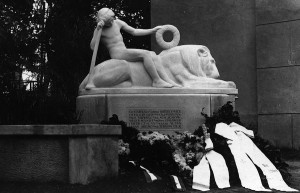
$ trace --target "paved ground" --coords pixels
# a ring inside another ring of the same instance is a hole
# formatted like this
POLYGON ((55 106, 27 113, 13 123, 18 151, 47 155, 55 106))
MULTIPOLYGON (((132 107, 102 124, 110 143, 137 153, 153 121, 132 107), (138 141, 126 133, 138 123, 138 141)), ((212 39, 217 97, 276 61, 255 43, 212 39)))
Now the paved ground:
MULTIPOLYGON (((86 186, 80 185, 71 185, 59 183, 31 183, 9 182, 0 182, 0 193, 144 193, 142 192, 151 193, 149 192, 158 193, 169 193, 173 192, 168 176, 161 176, 162 180, 151 183, 147 183, 142 173, 122 172, 118 178, 105 181, 97 182, 86 186)), ((289 171, 291 175, 288 184, 293 188, 300 190, 300 151, 296 151, 290 152, 286 151, 283 155, 284 158, 289 165, 289 171)), ((213 189, 207 193, 233 192, 244 193, 248 193, 255 192, 239 187, 235 187, 224 190, 213 189)), ((188 185, 186 193, 199 193, 200 191, 192 190, 188 185)), ((279 191, 272 191, 275 192, 281 192, 279 191)))
POLYGON ((295 161, 295 160, 291 161, 287 161, 287 162, 289 165, 289 172, 292 176, 292 177, 289 183, 290 183, 291 186, 294 187, 300 191, 300 160, 295 161))

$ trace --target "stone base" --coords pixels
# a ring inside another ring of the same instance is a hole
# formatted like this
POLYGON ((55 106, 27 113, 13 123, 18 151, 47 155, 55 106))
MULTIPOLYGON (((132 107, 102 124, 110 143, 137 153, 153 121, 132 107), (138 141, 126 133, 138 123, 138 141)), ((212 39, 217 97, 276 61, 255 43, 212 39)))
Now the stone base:
POLYGON ((160 131, 164 133, 172 133, 175 131, 188 131, 192 132, 204 123, 204 118, 201 114, 201 112, 210 115, 228 101, 235 101, 237 93, 237 89, 194 89, 178 88, 168 89, 146 88, 130 88, 122 89, 112 88, 106 89, 102 89, 92 90, 88 91, 77 97, 77 110, 81 115, 81 123, 99 123, 103 120, 106 120, 114 114, 118 115, 119 119, 125 121, 128 125, 136 128, 142 131, 143 130, 160 131))
POLYGON ((54 181, 84 184, 87 184, 101 178, 113 177, 118 175, 118 139, 121 134, 121 126, 102 125, 86 124, 84 125, 0 125, 0 181, 28 181, 43 182, 54 181))

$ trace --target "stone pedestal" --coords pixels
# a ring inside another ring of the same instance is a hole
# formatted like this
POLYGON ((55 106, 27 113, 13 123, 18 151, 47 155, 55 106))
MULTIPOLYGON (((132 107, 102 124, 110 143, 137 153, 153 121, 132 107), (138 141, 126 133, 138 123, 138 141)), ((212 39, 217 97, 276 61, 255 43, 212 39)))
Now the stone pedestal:
POLYGON ((121 133, 121 126, 90 124, 79 124, 77 125, 0 125, 0 181, 22 181, 45 182, 54 181, 84 184, 87 184, 101 178, 113 177, 118 175, 118 140, 121 133))
POLYGON ((128 125, 136 128, 142 131, 145 130, 160 131, 164 133, 171 133, 175 131, 188 131, 192 132, 200 126, 204 121, 204 117, 200 114, 203 112, 210 115, 228 101, 235 101, 238 92, 237 89, 212 89, 208 88, 198 89, 176 88, 169 89, 147 88, 103 88, 99 89, 81 92, 77 99, 77 110, 81 115, 81 123, 99 123, 103 120, 106 120, 114 114, 118 115, 119 119, 125 121, 128 125))

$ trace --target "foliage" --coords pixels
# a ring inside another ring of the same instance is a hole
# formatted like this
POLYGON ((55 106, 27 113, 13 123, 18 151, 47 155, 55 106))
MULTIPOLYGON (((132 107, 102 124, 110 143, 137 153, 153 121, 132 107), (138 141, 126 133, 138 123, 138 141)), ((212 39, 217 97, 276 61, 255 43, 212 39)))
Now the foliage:
MULTIPOLYGON (((227 103, 220 108, 215 112, 212 113, 214 114, 210 117, 202 112, 201 115, 205 117, 205 125, 209 128, 209 132, 214 133, 215 127, 217 123, 221 123, 222 122, 228 124, 234 122, 238 124, 243 125, 240 120, 239 114, 237 111, 233 111, 233 109, 232 102, 228 101, 227 103)), ((200 127, 200 133, 202 129, 200 127)))
MULTIPOLYGON (((103 7, 108 7, 113 9, 118 17, 122 19, 134 27, 145 28, 150 28, 150 4, 149 0, 108 0, 104 1, 86 0, 25 0, 7 1, 0 1, 0 97, 10 104, 4 105, 6 109, 1 107, 2 113, 7 112, 12 116, 16 116, 8 119, 0 117, 0 122, 11 124, 26 124, 33 121, 29 121, 26 119, 39 120, 44 119, 43 123, 52 123, 65 122, 59 119, 55 120, 47 120, 47 117, 41 118, 32 117, 35 113, 32 103, 40 105, 52 106, 51 101, 57 100, 58 104, 64 103, 69 108, 75 108, 75 99, 77 95, 78 87, 80 83, 88 73, 92 54, 89 45, 96 23, 94 16, 97 10, 103 7), (32 93, 28 93, 23 84, 22 73, 25 69, 31 73, 36 82, 32 93), (26 115, 15 113, 11 107, 19 108, 22 106, 25 110, 26 115), (18 91, 20 93, 18 98, 14 97, 8 98, 18 91), (39 100, 39 98, 43 99, 53 97, 53 100, 39 100), (22 102, 30 106, 19 105, 14 105, 22 102), (60 102, 57 97, 62 97, 60 102), (30 95, 30 97, 24 96, 22 95, 30 95), (24 123, 20 120, 26 120, 24 123)), ((130 36, 124 36, 125 43, 128 47, 143 48, 149 48, 150 44, 150 37, 138 38, 133 38, 130 36)), ((100 48, 98 55, 98 63, 107 59, 107 52, 104 48, 100 48)), ((68 110, 62 113, 69 117, 72 116, 68 110)), ((41 111, 37 113, 39 115, 45 113, 41 111)), ((50 112, 54 114, 60 113, 54 111, 50 112)))
POLYGON ((109 120, 105 120, 101 121, 101 124, 110 125, 121 125, 122 131, 122 135, 121 139, 126 143, 132 143, 137 140, 137 136, 139 132, 138 130, 132 127, 128 127, 127 125, 124 121, 120 121, 117 115, 115 114, 113 114, 112 117, 109 118, 109 120))
POLYGON ((40 97, 39 95, 34 95, 33 93, 23 92, 13 92, 5 95, 0 95, 1 106, 0 117, 0 124, 75 124, 79 122, 79 118, 80 114, 75 114, 75 107, 68 104, 73 103, 69 98, 61 93, 56 95, 40 97))

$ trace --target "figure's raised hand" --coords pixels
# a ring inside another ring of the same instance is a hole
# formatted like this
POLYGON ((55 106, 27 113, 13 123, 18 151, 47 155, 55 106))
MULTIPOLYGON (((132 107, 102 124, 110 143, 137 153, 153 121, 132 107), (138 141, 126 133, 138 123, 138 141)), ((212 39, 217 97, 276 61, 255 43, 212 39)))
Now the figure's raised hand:
POLYGON ((157 32, 157 31, 163 27, 164 26, 155 26, 157 27, 153 28, 153 33, 157 32))
POLYGON ((100 20, 97 24, 97 30, 99 30, 103 28, 104 24, 105 24, 103 20, 100 20))

